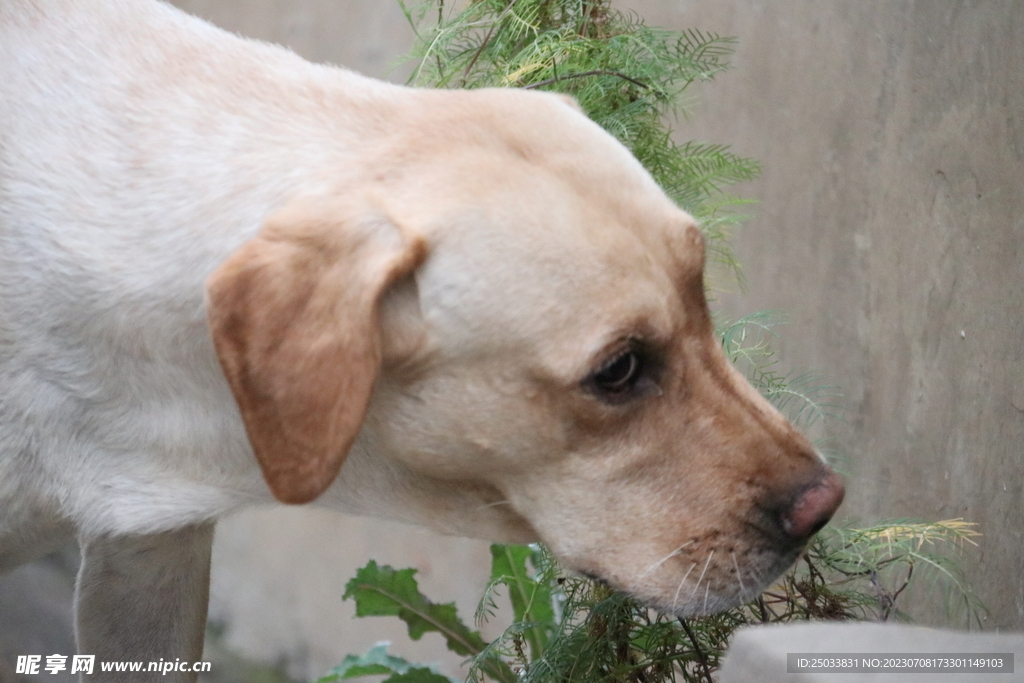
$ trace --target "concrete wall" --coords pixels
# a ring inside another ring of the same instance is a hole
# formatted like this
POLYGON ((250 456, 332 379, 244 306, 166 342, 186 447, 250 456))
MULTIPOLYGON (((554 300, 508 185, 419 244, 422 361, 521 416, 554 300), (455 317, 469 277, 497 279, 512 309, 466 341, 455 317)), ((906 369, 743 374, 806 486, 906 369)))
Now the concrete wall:
POLYGON ((411 46, 414 36, 397 0, 378 0, 370 3, 365 0, 172 0, 174 4, 217 25, 244 36, 261 39, 287 46, 311 61, 341 65, 370 76, 400 81, 404 80, 403 71, 392 72, 395 65, 411 46))

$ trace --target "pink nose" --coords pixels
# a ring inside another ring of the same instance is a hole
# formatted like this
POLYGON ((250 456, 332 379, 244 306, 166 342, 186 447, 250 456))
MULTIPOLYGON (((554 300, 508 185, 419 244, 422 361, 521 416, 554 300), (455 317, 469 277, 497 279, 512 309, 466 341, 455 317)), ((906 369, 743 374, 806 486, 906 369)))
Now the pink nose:
POLYGON ((804 540, 816 533, 827 523, 843 500, 845 492, 839 476, 831 471, 821 481, 803 491, 789 510, 782 514, 782 526, 787 535, 795 539, 804 540))

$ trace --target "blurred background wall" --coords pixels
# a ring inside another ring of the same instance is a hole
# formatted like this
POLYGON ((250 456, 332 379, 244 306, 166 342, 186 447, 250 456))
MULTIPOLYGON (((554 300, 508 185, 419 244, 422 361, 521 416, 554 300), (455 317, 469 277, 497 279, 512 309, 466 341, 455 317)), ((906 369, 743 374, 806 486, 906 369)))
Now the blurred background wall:
MULTIPOLYGON (((984 536, 965 555, 969 573, 991 613, 986 629, 1024 629, 1024 88, 1024 1, 870 0, 843 2, 828 0, 633 0, 616 5, 670 29, 699 28, 740 38, 732 70, 695 89, 698 101, 690 119, 679 123, 679 138, 723 142, 763 163, 764 175, 738 192, 759 202, 736 244, 749 282, 747 292, 721 297, 720 306, 732 316, 763 309, 782 309, 792 322, 780 331, 783 366, 826 373, 843 389, 844 414, 827 428, 848 476, 848 499, 839 515, 869 521, 890 517, 957 518, 977 522, 984 536)), ((367 560, 419 568, 425 590, 438 600, 458 599, 462 615, 469 617, 488 573, 488 546, 400 526, 300 509, 274 509, 244 514, 220 524, 215 549, 210 617, 217 647, 249 660, 278 665, 298 680, 319 676, 349 652, 362 652, 382 637, 394 640, 393 650, 422 661, 443 661, 440 639, 412 643, 388 620, 352 619, 353 605, 339 600, 346 580, 367 560)), ((388 0, 178 0, 178 5, 234 32, 285 44, 309 59, 340 64, 373 76, 402 80, 403 70, 389 70, 413 39, 397 2, 388 0)), ((0 614, 15 615, 13 604, 46 597, 48 620, 67 620, 69 552, 0 581, 0 614)), ((913 614, 925 622, 942 623, 941 611, 933 595, 916 595, 913 614)), ((0 617, 0 651, 30 627, 7 627, 0 617)), ((52 625, 44 632, 66 640, 68 631, 52 625)), ((458 658, 446 658, 446 671, 456 671, 458 658)))

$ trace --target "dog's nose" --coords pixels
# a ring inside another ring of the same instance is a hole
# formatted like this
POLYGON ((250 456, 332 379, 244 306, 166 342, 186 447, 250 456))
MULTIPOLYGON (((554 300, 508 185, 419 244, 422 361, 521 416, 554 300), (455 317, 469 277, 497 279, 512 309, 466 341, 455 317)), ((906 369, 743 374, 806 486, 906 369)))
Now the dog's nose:
POLYGON ((792 538, 798 540, 806 540, 822 528, 830 519, 843 500, 845 493, 840 477, 832 470, 824 478, 801 493, 791 507, 782 514, 781 518, 783 530, 792 538))

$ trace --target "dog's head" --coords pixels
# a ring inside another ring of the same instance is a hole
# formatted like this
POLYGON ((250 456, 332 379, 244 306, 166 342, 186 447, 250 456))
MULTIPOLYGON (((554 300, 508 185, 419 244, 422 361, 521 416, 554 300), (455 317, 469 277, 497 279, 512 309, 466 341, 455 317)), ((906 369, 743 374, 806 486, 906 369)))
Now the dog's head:
POLYGON ((626 150, 562 99, 533 93, 484 91, 473 93, 418 92, 395 130, 372 144, 358 176, 333 196, 298 199, 269 219, 258 237, 240 248, 208 281, 209 313, 215 344, 266 480, 279 500, 305 503, 330 488, 352 508, 375 511, 453 532, 507 541, 544 540, 565 564, 677 615, 715 611, 754 596, 789 564, 841 502, 843 487, 808 442, 730 366, 715 335, 704 292, 704 240, 694 221, 671 202, 626 150))

